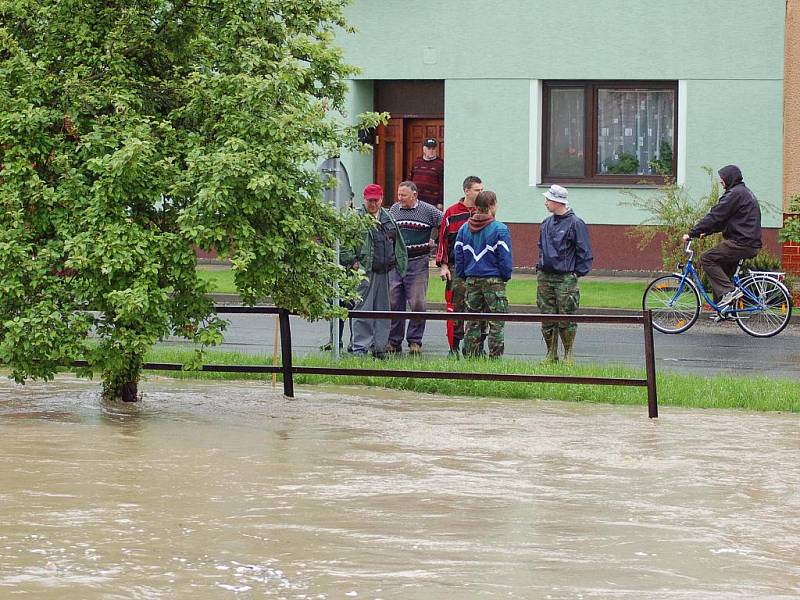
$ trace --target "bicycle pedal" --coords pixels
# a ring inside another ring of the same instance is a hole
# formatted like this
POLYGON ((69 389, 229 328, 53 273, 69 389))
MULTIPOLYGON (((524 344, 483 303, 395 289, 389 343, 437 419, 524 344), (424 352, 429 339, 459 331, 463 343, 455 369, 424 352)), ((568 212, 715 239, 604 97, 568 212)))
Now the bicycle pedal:
POLYGON ((722 310, 724 311, 710 316, 710 320, 715 323, 719 323, 722 322, 735 320, 738 317, 730 312, 722 310))

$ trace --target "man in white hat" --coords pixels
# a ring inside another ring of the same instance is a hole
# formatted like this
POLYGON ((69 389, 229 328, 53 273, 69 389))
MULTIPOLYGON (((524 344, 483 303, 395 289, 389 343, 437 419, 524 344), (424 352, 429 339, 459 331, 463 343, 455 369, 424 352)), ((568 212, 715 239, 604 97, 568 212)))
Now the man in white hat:
MULTIPOLYGON (((538 270, 537 307, 541 314, 574 314, 578 309, 580 296, 577 278, 587 274, 591 269, 593 258, 587 226, 568 206, 568 190, 558 185, 552 185, 544 195, 546 209, 552 214, 542 222, 538 246, 539 251, 538 270)), ((556 362, 558 358, 558 337, 560 337, 564 348, 564 361, 573 362, 573 346, 578 323, 567 321, 550 323, 542 323, 542 332, 547 348, 546 362, 556 362)))

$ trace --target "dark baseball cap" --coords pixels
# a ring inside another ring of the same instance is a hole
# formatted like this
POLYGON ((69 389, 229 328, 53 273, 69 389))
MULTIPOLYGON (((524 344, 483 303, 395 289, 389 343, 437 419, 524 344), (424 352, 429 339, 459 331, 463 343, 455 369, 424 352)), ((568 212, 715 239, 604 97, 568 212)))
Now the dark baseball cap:
POLYGON ((423 142, 423 146, 431 148, 435 148, 438 144, 437 140, 434 138, 428 138, 423 142))

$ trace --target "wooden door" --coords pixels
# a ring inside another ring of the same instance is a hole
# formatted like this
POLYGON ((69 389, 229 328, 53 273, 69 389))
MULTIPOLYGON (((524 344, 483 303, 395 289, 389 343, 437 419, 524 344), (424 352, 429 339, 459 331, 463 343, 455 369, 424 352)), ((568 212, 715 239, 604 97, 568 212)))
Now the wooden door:
POLYGON ((444 160, 445 156, 444 131, 444 119, 405 119, 405 143, 404 152, 405 156, 404 167, 405 179, 410 179, 411 169, 414 160, 422 155, 422 145, 425 139, 432 138, 436 139, 438 143, 438 156, 444 160))
POLYGON ((391 206, 395 199, 397 188, 402 181, 410 179, 410 172, 414 160, 422 155, 422 144, 424 140, 431 137, 438 141, 438 155, 444 159, 444 119, 391 118, 386 125, 379 125, 376 131, 374 171, 374 181, 384 188, 384 206, 391 206))
POLYGON ((388 207, 393 203, 399 183, 404 180, 404 154, 403 150, 404 134, 403 124, 404 118, 393 118, 385 125, 379 125, 376 131, 375 148, 374 180, 384 189, 384 206, 388 207))

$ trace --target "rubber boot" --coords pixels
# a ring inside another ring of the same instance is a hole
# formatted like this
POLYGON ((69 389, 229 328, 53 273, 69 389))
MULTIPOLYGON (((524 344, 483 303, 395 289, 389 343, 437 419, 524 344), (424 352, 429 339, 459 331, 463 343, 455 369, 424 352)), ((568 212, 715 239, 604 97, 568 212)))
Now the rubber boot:
POLYGON ((574 364, 573 348, 576 332, 577 330, 559 329, 559 333, 564 349, 564 361, 568 364, 574 364))
POLYGON ((558 340, 555 330, 542 331, 542 333, 547 349, 547 353, 542 362, 544 364, 550 364, 558 361, 558 340))

